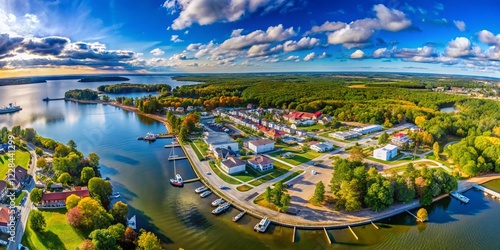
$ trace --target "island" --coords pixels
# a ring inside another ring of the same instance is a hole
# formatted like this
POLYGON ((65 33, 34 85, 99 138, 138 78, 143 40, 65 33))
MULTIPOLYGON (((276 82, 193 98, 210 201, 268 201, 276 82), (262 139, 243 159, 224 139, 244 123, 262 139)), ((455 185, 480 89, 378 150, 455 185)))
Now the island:
POLYGON ((129 81, 130 79, 125 77, 115 76, 92 76, 90 77, 86 77, 79 80, 77 81, 80 82, 99 82, 116 81, 129 81))
POLYGON ((171 90, 171 86, 167 84, 140 84, 126 83, 122 83, 120 84, 106 85, 102 85, 97 88, 99 92, 100 91, 106 93, 122 94, 125 93, 148 92, 162 92, 162 94, 166 94, 171 90))

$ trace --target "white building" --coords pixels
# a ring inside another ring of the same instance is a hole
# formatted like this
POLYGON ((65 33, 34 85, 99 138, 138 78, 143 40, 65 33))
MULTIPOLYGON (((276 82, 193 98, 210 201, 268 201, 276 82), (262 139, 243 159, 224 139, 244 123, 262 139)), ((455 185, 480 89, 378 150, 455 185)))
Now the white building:
POLYGON ((382 148, 376 149, 373 152, 373 156, 374 158, 386 161, 390 160, 395 157, 398 153, 398 151, 397 146, 389 144, 388 144, 382 148))
POLYGON ((249 149, 257 154, 274 150, 274 141, 273 141, 269 139, 261 139, 257 140, 249 141, 248 144, 249 149))
POLYGON ((332 150, 334 148, 333 145, 325 143, 317 143, 310 146, 310 149, 315 151, 318 152, 326 152, 332 150))
POLYGON ((227 133, 219 132, 206 132, 205 131, 203 141, 208 145, 210 150, 213 151, 218 148, 222 148, 231 150, 236 152, 239 150, 238 143, 233 140, 227 133))
POLYGON ((352 131, 357 132, 363 134, 374 133, 372 132, 381 131, 383 129, 381 125, 370 125, 365 127, 359 128, 355 128, 350 131, 352 131))
POLYGON ((260 155, 258 155, 253 157, 248 160, 248 164, 253 168, 262 171, 267 171, 273 169, 274 165, 274 164, 273 160, 267 157, 260 155))
POLYGON ((235 157, 230 157, 225 160, 221 161, 221 165, 220 163, 221 168, 229 174, 233 174, 245 171, 246 163, 246 162, 239 159, 235 157))
POLYGON ((346 140, 359 137, 363 134, 357 132, 351 131, 345 131, 343 132, 339 132, 329 133, 329 137, 335 138, 341 140, 346 140))

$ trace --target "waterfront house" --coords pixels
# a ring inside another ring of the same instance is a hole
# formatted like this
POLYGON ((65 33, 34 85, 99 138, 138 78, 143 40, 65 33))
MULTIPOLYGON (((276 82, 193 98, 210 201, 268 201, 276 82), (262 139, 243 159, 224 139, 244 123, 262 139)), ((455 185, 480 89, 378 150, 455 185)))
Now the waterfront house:
POLYGON ((16 166, 12 172, 12 170, 8 172, 6 179, 6 181, 9 181, 13 187, 19 191, 20 190, 24 187, 29 176, 26 169, 25 169, 20 166, 16 166))
POLYGON ((249 159, 248 160, 248 164, 253 168, 262 171, 267 171, 273 169, 274 165, 274 164, 273 160, 265 156, 261 155, 257 155, 249 159))
POLYGON ((383 129, 381 125, 370 125, 368 126, 359 128, 355 128, 350 131, 352 131, 357 132, 363 134, 367 134, 372 133, 377 131, 381 131, 383 129))
POLYGON ((72 194, 74 194, 80 197, 81 198, 90 197, 90 194, 87 188, 88 187, 75 187, 75 189, 70 191, 54 192, 44 192, 42 195, 42 202, 41 206, 44 207, 63 207, 65 206, 66 198, 72 194))
POLYGON ((0 201, 3 201, 5 198, 8 192, 8 190, 7 183, 5 181, 1 180, 0 181, 0 201))
POLYGON ((274 141, 267 139, 260 139, 258 140, 253 140, 248 142, 248 146, 250 150, 257 154, 274 150, 274 141))
POLYGON ((0 232, 3 233, 9 233, 9 229, 8 224, 10 220, 10 209, 7 207, 1 206, 0 209, 0 232))
POLYGON ((333 145, 325 143, 315 143, 317 144, 310 145, 310 149, 315 151, 318 152, 326 152, 332 150, 334 148, 333 145))
POLYGON ((221 161, 220 165, 222 169, 228 173, 229 174, 233 174, 245 171, 246 163, 246 162, 235 157, 229 157, 226 159, 221 161))
POLYGON ((373 152, 373 156, 374 158, 386 161, 393 159, 398 153, 398 151, 397 146, 389 144, 388 144, 382 148, 376 149, 373 152))

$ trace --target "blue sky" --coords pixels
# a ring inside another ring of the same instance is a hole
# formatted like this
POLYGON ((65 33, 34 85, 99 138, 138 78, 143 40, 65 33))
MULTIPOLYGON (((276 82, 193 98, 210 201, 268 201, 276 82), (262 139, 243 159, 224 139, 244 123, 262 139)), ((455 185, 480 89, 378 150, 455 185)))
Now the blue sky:
POLYGON ((102 1, 56 0, 0 0, 0 77, 38 75, 92 73, 205 72, 340 71, 413 72, 458 74, 500 77, 500 14, 500 2, 492 0, 419 1, 379 0, 354 1, 306 0, 141 0, 102 1))

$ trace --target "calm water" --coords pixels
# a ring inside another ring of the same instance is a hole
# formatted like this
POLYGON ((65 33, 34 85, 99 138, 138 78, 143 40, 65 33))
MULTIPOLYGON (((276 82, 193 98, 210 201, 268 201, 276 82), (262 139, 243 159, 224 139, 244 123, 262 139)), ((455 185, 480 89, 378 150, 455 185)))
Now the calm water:
MULTIPOLYGON (((500 242, 497 241, 500 222, 500 201, 492 199, 473 189, 464 194, 472 200, 467 206, 454 199, 447 198, 429 207, 430 219, 428 223, 416 223, 412 216, 402 214, 376 224, 381 228, 377 230, 372 226, 355 227, 359 240, 355 239, 348 230, 329 230, 334 244, 328 246, 323 231, 298 230, 297 243, 291 243, 293 229, 271 226, 266 234, 257 234, 251 230, 258 220, 245 215, 238 223, 233 223, 230 218, 240 212, 233 208, 227 213, 216 217, 211 214, 210 202, 216 198, 214 194, 202 200, 193 190, 201 184, 197 183, 188 184, 182 189, 170 187, 167 180, 174 175, 173 164, 167 160, 170 150, 162 147, 171 141, 166 139, 150 143, 135 140, 147 132, 165 132, 164 126, 159 122, 110 106, 82 104, 60 101, 45 103, 40 100, 47 95, 51 97, 62 97, 66 90, 77 88, 95 88, 103 83, 79 83, 74 80, 59 80, 42 84, 10 86, 0 87, 0 105, 10 102, 16 102, 24 108, 21 112, 0 116, 0 126, 13 126, 19 124, 25 127, 33 127, 42 135, 63 142, 73 139, 77 144, 79 149, 86 154, 95 150, 101 157, 102 172, 105 177, 110 177, 115 191, 119 191, 122 195, 120 199, 128 204, 132 214, 137 215, 138 225, 159 234, 169 249, 247 249, 345 249, 350 248, 381 249, 500 249, 500 242)), ((130 82, 143 83, 167 83, 175 86, 189 83, 172 81, 169 77, 161 76, 144 77, 132 76, 130 82)), ((186 179, 196 176, 186 160, 176 161, 177 171, 186 179)), ((500 191, 500 180, 486 184, 500 191)), ((182 154, 181 149, 175 149, 177 154, 182 154)))

